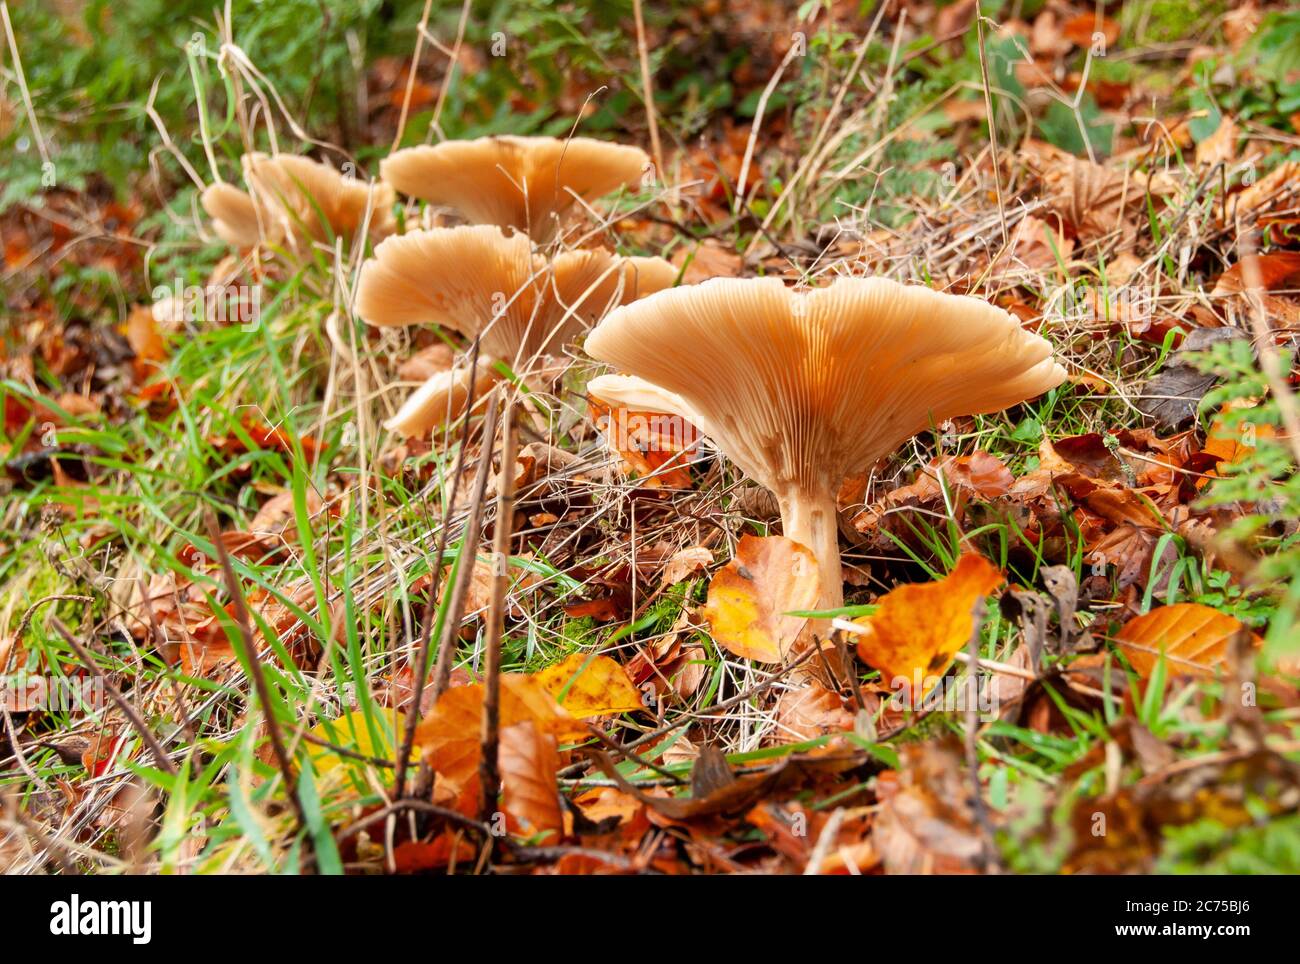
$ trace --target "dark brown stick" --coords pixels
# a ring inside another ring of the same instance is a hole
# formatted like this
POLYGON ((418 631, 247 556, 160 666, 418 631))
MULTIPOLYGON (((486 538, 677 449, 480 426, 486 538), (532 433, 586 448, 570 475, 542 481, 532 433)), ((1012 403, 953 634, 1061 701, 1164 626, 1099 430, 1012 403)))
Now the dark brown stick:
POLYGON ((248 611, 238 579, 222 540, 215 516, 209 510, 206 514, 206 527, 216 550, 234 609, 234 616, 247 656, 259 702, 266 722, 269 737, 300 832, 307 826, 306 815, 297 792, 297 780, 278 721, 274 715, 268 686, 257 649, 248 611))

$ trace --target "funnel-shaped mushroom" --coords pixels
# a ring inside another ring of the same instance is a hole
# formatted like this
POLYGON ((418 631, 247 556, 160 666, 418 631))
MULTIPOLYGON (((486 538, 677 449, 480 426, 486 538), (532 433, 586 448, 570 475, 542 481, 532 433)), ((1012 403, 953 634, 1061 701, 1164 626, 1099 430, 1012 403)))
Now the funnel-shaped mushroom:
POLYGON ((223 182, 209 186, 202 195, 202 204, 214 221, 214 230, 224 241, 239 246, 251 246, 264 240, 274 244, 286 240, 295 246, 335 235, 350 239, 362 226, 369 206, 369 234, 381 238, 393 230, 392 206, 396 198, 390 185, 379 183, 372 188, 366 181, 343 175, 329 166, 301 156, 254 154, 244 156, 242 163, 248 193, 223 182))
MULTIPOLYGON (((525 377, 538 360, 556 353, 601 318, 608 309, 672 285, 677 271, 661 258, 618 257, 605 251, 570 250, 549 261, 534 253, 527 237, 516 233, 508 236, 495 226, 424 229, 385 240, 362 267, 356 295, 356 311, 369 325, 388 326, 434 323, 480 341, 480 371, 499 359, 525 377)), ((465 401, 449 402, 448 392, 467 392, 468 368, 454 378, 436 374, 403 408, 402 424, 413 426, 441 421, 450 405, 454 414, 465 401)))
POLYGON ((651 162, 641 149, 584 138, 559 139, 547 137, 497 136, 401 149, 381 162, 381 177, 402 193, 454 209, 472 223, 514 227, 543 242, 554 235, 560 217, 578 200, 590 201, 623 187, 637 185, 651 162))
POLYGON ((640 378, 606 376, 588 385, 594 395, 646 411, 674 412, 691 421, 749 476, 773 492, 780 505, 785 535, 814 551, 822 571, 822 608, 834 608, 843 602, 834 495, 846 475, 869 467, 913 434, 954 416, 995 412, 1045 392, 1066 377, 1044 339, 1023 330, 1013 315, 978 300, 878 278, 846 279, 807 292, 788 289, 777 279, 714 279, 664 292, 613 312, 586 338, 586 352, 640 378))

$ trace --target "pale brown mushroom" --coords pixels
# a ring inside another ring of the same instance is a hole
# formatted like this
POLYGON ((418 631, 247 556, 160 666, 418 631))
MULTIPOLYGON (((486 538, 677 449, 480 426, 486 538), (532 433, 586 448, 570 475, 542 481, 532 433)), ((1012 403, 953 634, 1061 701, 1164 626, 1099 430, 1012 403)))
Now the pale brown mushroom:
POLYGON ((497 136, 413 147, 396 151, 380 163, 381 177, 402 193, 457 210, 468 222, 517 228, 542 243, 554 236, 560 219, 577 201, 589 202, 624 187, 636 187, 650 167, 649 157, 641 149, 585 138, 497 136))
POLYGON ((264 241, 273 244, 287 241, 292 247, 329 239, 333 234, 349 241, 362 226, 369 210, 369 235, 378 239, 391 233, 394 227, 392 211, 395 195, 389 184, 377 183, 372 187, 368 182, 342 174, 331 167, 303 156, 254 154, 245 155, 241 162, 248 192, 224 183, 211 184, 200 198, 218 236, 232 245, 247 247, 264 241))
MULTIPOLYGON (((661 258, 618 257, 604 250, 565 251, 549 261, 534 252, 527 236, 516 233, 507 235, 494 226, 425 229, 385 240, 362 267, 356 295, 356 312, 367 323, 381 327, 431 323, 480 340, 480 372, 494 379, 494 362, 503 362, 525 379, 601 318, 611 308, 672 285, 677 271, 661 258)), ((424 429, 463 408, 468 388, 468 368, 455 378, 439 373, 418 390, 391 425, 424 429)))
POLYGON ((1045 339, 1024 330, 1012 315, 975 298, 949 295, 880 278, 842 278, 823 288, 795 291, 776 279, 715 279, 663 292, 610 313, 586 338, 587 353, 635 376, 604 376, 589 383, 591 394, 638 410, 674 413, 690 421, 750 477, 772 491, 780 505, 784 534, 812 550, 821 568, 822 608, 838 608, 844 599, 834 496, 845 476, 872 466, 912 435, 955 416, 995 412, 1046 392, 1066 378, 1045 339))

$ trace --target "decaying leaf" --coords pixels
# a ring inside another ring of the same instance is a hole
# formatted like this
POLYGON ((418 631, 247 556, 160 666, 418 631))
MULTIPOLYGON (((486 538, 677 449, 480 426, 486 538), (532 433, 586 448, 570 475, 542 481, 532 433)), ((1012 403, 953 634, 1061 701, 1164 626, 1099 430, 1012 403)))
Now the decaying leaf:
POLYGON ((740 541, 735 558, 713 577, 703 611, 715 640, 735 655, 761 662, 779 663, 792 647, 807 623, 806 618, 784 615, 792 611, 806 611, 816 607, 820 592, 817 561, 809 549, 782 536, 761 537, 746 535, 740 541))
POLYGON ((858 655, 865 662, 880 671, 883 679, 892 686, 903 686, 913 693, 919 683, 926 688, 945 673, 954 656, 969 640, 973 627, 973 611, 975 604, 1004 581, 1003 573, 977 553, 961 556, 950 575, 933 582, 900 586, 883 596, 875 614, 855 620, 868 632, 858 636, 858 655))
POLYGON ((713 553, 703 546, 693 546, 682 550, 674 554, 665 566, 662 577, 662 585, 667 586, 675 585, 696 572, 705 570, 713 563, 713 553))
POLYGON ((971 792, 960 750, 948 743, 923 743, 900 747, 900 770, 883 774, 878 778, 878 791, 882 804, 873 829, 872 842, 887 872, 893 874, 945 874, 974 872, 983 847, 968 801, 971 792))
POLYGON ((824 734, 852 730, 854 723, 854 714, 845 708, 844 701, 838 694, 815 682, 810 682, 806 685, 783 690, 778 699, 776 709, 776 719, 779 732, 776 738, 781 742, 791 742, 811 739, 824 734))

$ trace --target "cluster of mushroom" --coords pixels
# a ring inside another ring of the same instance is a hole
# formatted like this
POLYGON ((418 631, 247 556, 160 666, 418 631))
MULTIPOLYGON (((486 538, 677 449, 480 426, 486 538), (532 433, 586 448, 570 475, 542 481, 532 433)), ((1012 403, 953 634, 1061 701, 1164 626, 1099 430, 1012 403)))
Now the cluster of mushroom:
MULTIPOLYGON (((388 427, 415 436, 466 410, 473 384, 492 380, 497 362, 523 377, 587 332, 585 352, 621 371, 591 380, 589 393, 626 410, 680 415, 712 439, 718 450, 778 498, 785 535, 811 550, 819 562, 822 609, 836 609, 843 600, 835 496, 844 477, 868 468, 909 437, 953 417, 995 412, 1042 394, 1066 378, 1044 339, 1023 329, 1013 315, 979 300, 879 278, 842 277, 821 288, 792 289, 776 278, 718 278, 673 289, 676 270, 660 258, 622 258, 602 250, 573 250, 544 258, 536 245, 553 240, 570 208, 639 182, 650 163, 643 151, 590 140, 500 137, 399 150, 380 164, 385 188, 454 208, 471 226, 417 230, 381 241, 360 272, 357 313, 371 325, 405 325, 433 322, 479 342, 481 361, 434 375, 410 397, 388 427)), ((285 239, 311 238, 299 188, 339 233, 359 230, 365 209, 375 238, 392 229, 381 195, 360 206, 356 182, 335 184, 297 158, 281 159, 286 176, 273 175, 274 161, 255 158, 244 165, 251 194, 237 199, 224 186, 203 197, 223 236, 240 243, 270 225, 285 239)))
POLYGON ((208 188, 202 200, 220 237, 232 243, 283 242, 294 248, 335 234, 353 238, 369 213, 369 237, 381 240, 361 269, 356 296, 356 313, 371 326, 398 326, 432 323, 478 343, 478 353, 428 377, 384 425, 406 436, 419 436, 459 415, 506 371, 524 382, 554 368, 553 360, 612 307, 672 285, 677 270, 661 258, 619 257, 604 249, 567 250, 545 258, 540 247, 556 239, 569 210, 619 189, 638 185, 650 167, 649 157, 639 149, 592 140, 502 136, 402 149, 380 162, 381 182, 372 197, 367 184, 301 157, 248 155, 243 162, 247 193, 221 183, 208 188), (453 210, 468 224, 415 230, 392 236, 392 209, 396 191, 453 210))

